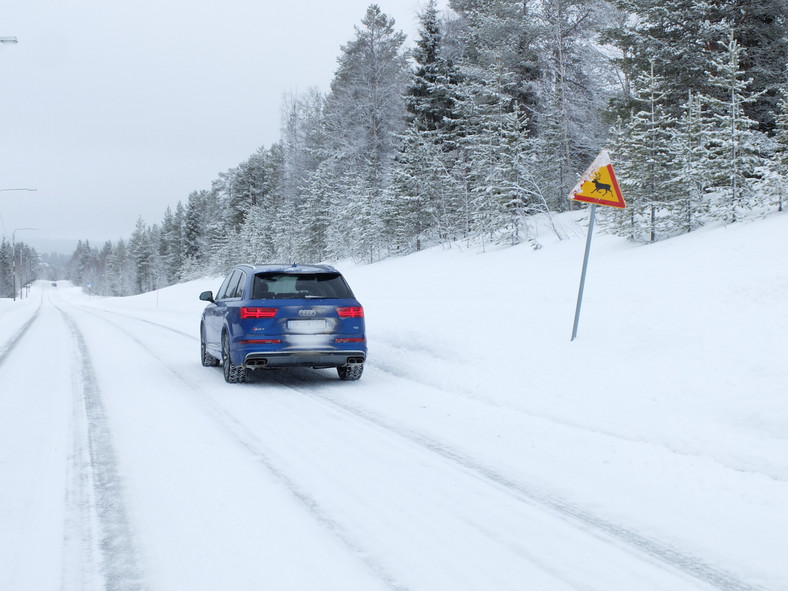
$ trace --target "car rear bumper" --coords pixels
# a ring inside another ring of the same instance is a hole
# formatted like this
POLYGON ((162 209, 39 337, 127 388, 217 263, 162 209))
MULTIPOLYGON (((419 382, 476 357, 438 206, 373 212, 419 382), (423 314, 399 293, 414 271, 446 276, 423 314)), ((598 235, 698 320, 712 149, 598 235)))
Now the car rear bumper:
POLYGON ((249 353, 245 356, 243 365, 248 369, 293 367, 303 367, 326 368, 342 366, 350 364, 359 364, 365 362, 366 352, 361 350, 353 351, 349 350, 335 351, 304 351, 270 352, 257 352, 249 353))

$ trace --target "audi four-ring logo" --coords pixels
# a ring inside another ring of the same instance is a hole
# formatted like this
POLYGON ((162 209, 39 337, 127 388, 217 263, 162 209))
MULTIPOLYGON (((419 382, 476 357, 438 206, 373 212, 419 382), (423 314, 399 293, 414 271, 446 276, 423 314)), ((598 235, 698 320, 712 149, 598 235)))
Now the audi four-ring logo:
POLYGON ((315 310, 307 309, 303 309, 299 311, 299 316, 304 317, 312 317, 316 315, 316 311, 315 310))

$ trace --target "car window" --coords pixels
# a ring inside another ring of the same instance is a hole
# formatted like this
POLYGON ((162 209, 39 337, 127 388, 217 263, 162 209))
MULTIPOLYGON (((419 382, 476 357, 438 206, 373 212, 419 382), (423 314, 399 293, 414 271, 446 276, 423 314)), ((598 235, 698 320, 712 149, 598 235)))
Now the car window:
POLYGON ((242 295, 244 284, 245 274, 239 270, 235 270, 233 276, 229 282, 223 299, 236 299, 242 297, 242 295))
POLYGON ((216 295, 216 300, 225 299, 228 286, 233 278, 237 271, 233 269, 227 276, 221 285, 216 295))
POLYGON ((218 300, 225 299, 231 299, 240 298, 243 290, 245 274, 236 268, 221 287, 216 299, 218 300))
POLYGON ((352 298, 353 294, 347 284, 339 273, 318 273, 306 274, 284 273, 261 273, 254 276, 252 291, 252 299, 283 299, 306 298, 352 298))
POLYGON ((227 293, 229 298, 242 298, 244 289, 246 282, 246 274, 242 271, 238 271, 239 275, 238 280, 234 288, 231 293, 227 293))

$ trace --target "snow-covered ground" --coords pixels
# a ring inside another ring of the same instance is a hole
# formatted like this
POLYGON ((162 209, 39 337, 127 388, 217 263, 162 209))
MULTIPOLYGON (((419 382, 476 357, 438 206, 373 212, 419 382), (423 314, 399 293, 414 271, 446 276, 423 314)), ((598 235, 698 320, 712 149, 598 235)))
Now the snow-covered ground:
POLYGON ((226 385, 219 369, 199 365, 199 291, 218 288, 220 278, 206 279, 131 298, 91 298, 65 283, 39 282, 23 301, 0 300, 0 590, 148 589, 155 590, 422 590, 427 591, 788 589, 788 216, 781 214, 756 222, 705 230, 646 247, 601 234, 594 237, 577 341, 570 340, 586 232, 571 216, 562 217, 565 241, 542 230, 539 251, 526 246, 480 252, 457 245, 370 265, 339 265, 366 309, 370 358, 360 382, 340 382, 333 370, 254 373, 249 384, 226 385))

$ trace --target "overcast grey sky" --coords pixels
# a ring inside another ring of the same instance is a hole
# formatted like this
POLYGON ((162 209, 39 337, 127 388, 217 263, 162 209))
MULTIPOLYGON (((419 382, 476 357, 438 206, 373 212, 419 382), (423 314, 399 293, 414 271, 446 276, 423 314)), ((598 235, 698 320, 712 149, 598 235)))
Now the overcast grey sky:
MULTIPOLYGON (((0 44, 0 189, 34 187, 36 192, 0 191, 0 232, 10 238, 15 229, 34 227, 38 230, 19 230, 15 236, 45 253, 55 248, 54 240, 71 240, 63 250, 70 253, 77 239, 88 239, 94 247, 130 235, 140 214, 147 223, 160 223, 165 208, 187 200, 191 191, 209 188, 218 173, 236 166, 261 146, 269 146, 280 137, 280 110, 283 94, 315 87, 326 92, 335 71, 341 45, 354 38, 354 28, 364 16, 370 0, 3 0, 0 10, 0 36, 17 36, 17 45, 0 44)), ((409 47, 418 33, 417 14, 424 0, 380 0, 378 4, 408 36, 409 47)))

